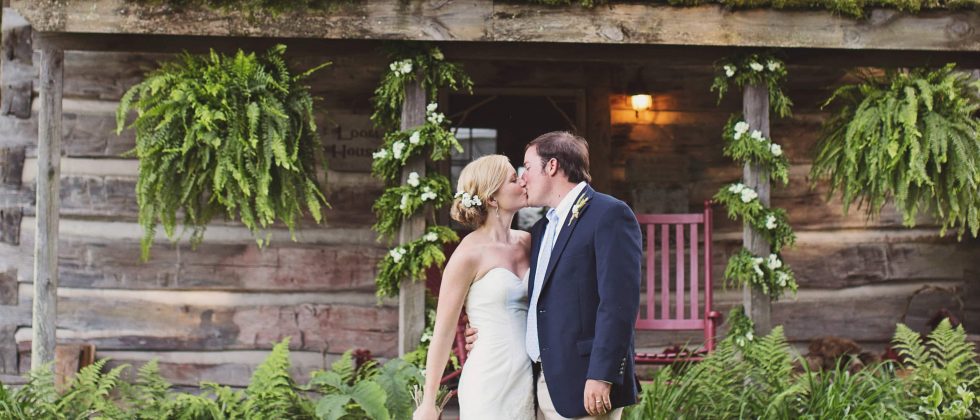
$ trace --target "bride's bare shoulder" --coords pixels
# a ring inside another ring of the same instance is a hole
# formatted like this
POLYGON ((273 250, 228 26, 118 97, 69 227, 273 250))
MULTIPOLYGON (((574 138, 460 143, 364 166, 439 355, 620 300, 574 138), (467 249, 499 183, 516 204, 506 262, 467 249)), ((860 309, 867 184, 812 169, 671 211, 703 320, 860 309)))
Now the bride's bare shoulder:
POLYGON ((512 230, 516 236, 521 246, 527 249, 530 249, 532 240, 531 233, 521 230, 512 230))

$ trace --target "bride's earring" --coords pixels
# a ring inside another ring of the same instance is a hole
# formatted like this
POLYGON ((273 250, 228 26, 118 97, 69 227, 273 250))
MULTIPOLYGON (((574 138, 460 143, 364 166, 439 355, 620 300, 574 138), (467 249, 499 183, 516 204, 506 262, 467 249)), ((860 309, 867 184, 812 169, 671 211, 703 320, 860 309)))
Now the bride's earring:
POLYGON ((499 220, 500 219, 499 212, 499 206, 497 207, 495 207, 496 218, 499 220))

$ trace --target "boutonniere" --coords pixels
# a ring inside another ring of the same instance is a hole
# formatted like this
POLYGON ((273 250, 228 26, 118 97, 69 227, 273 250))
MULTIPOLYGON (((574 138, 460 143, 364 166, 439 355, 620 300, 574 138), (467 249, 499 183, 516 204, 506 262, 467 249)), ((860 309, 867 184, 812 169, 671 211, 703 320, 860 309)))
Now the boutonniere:
POLYGON ((570 227, 574 221, 580 216, 581 211, 587 204, 590 198, 587 196, 583 195, 575 204, 572 209, 572 214, 568 224, 570 227))

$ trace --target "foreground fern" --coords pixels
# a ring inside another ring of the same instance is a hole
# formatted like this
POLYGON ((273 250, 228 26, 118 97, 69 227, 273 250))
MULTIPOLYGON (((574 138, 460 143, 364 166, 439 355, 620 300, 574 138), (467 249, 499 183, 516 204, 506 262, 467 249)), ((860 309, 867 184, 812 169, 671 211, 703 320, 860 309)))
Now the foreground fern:
POLYGON ((948 319, 942 321, 928 337, 928 341, 924 342, 919 334, 902 324, 898 325, 893 342, 895 348, 903 358, 903 365, 908 369, 907 388, 909 409, 919 418, 938 418, 955 419, 980 418, 980 403, 976 396, 980 389, 980 367, 974 345, 966 340, 966 333, 962 326, 953 328, 948 319))
POLYGON ((968 228, 975 238, 980 234, 980 148, 980 117, 980 81, 970 79, 969 75, 955 71, 953 63, 939 70, 918 69, 907 72, 889 72, 883 79, 867 78, 862 83, 838 88, 825 104, 837 103, 840 107, 825 125, 818 154, 811 171, 811 179, 829 178, 831 191, 840 190, 846 212, 852 203, 864 204, 869 215, 876 215, 889 197, 893 199, 907 226, 914 226, 917 213, 926 210, 941 226, 943 233, 949 228, 956 228, 960 238, 968 228))
POLYGON ((313 99, 300 81, 327 63, 295 76, 287 69, 283 56, 285 47, 280 44, 261 57, 239 51, 233 58, 213 52, 205 57, 184 54, 176 61, 165 64, 123 95, 116 117, 118 133, 125 129, 128 112, 134 108, 139 116, 128 126, 136 129, 135 155, 140 159, 137 193, 140 224, 143 228, 142 258, 146 260, 158 226, 162 224, 167 237, 174 241, 178 211, 183 213, 183 226, 191 231, 192 245, 201 242, 207 224, 216 214, 224 213, 231 219, 238 219, 255 235, 260 247, 268 241, 259 232, 279 219, 293 232, 305 206, 317 223, 322 220, 321 207, 327 204, 317 179, 317 164, 322 161, 312 110, 313 99))

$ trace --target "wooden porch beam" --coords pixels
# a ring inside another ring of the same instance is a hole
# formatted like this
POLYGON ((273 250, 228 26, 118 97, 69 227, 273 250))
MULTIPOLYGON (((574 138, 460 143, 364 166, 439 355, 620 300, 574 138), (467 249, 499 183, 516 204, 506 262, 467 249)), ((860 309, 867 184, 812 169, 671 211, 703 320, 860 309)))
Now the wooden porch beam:
MULTIPOLYGON (((419 345, 425 325, 425 301, 426 281, 402 280, 399 291, 399 311, 398 354, 401 356, 416 349, 419 345)), ((415 81, 411 81, 406 84, 405 100, 403 104, 401 116, 401 130, 406 131, 424 124, 426 113, 426 93, 420 82, 422 75, 418 75, 415 81)), ((424 215, 418 214, 404 221, 399 233, 399 244, 404 245, 421 237, 424 233, 426 224, 424 215)), ((424 178, 426 168, 424 155, 411 158, 402 170, 401 179, 402 184, 406 183, 410 173, 416 172, 424 178)))
MULTIPOLYGON (((35 370, 54 361, 56 341, 58 269, 58 241, 60 197, 60 161, 62 141, 62 111, 64 51, 55 44, 49 43, 41 51, 40 74, 40 102, 37 159, 36 219, 34 265, 34 283, 32 324, 33 328, 31 366, 35 370)), ((39 38, 44 38, 44 34, 39 34, 39 38)))
POLYGON ((547 7, 534 4, 508 3, 491 0, 463 0, 444 2, 389 0, 339 3, 329 11, 299 11, 266 14, 191 8, 181 9, 166 5, 143 5, 125 0, 52 1, 12 0, 10 5, 28 19, 35 30, 53 32, 265 37, 274 38, 353 39, 437 41, 480 41, 679 45, 684 46, 747 46, 767 48, 835 48, 861 50, 901 50, 980 51, 980 11, 926 11, 915 14, 883 9, 872 10, 868 18, 861 20, 838 16, 826 10, 802 11, 759 9, 734 11, 719 5, 680 7, 648 3, 616 3, 593 8, 571 7, 547 7))
MULTIPOLYGON (((743 113, 745 120, 749 125, 749 130, 759 130, 766 138, 770 138, 769 109, 770 105, 768 88, 764 85, 748 85, 743 92, 743 113)), ((743 305, 746 313, 754 323, 756 334, 762 336, 769 333, 772 328, 771 314, 772 310, 771 300, 769 296, 747 283, 743 288, 743 305)), ((769 171, 760 165, 748 162, 743 167, 743 181, 746 186, 755 190, 761 203, 766 207, 770 207, 771 181, 769 171)), ((755 255, 765 257, 770 254, 770 244, 747 223, 743 224, 743 246, 755 255)))

